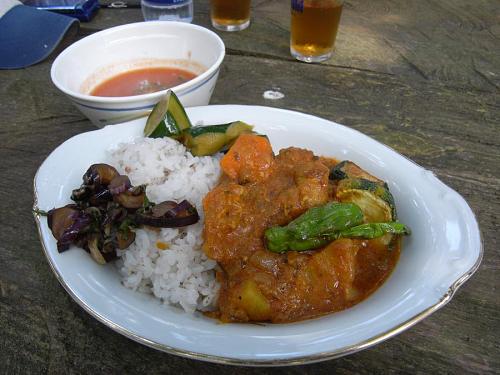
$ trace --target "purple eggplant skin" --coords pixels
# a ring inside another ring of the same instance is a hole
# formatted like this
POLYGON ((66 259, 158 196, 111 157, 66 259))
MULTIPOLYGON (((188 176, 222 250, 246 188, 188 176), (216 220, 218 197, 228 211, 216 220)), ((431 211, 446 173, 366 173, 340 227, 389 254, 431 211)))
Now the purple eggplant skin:
POLYGON ((147 225, 152 227, 167 228, 172 228, 183 227, 197 223, 199 220, 199 216, 197 212, 194 214, 189 216, 183 217, 163 217, 159 218, 143 217, 142 216, 140 220, 143 225, 147 225))
POLYGON ((109 191, 112 195, 116 195, 122 193, 126 191, 132 187, 130 180, 128 176, 122 175, 118 175, 112 179, 108 186, 109 191))
POLYGON ((119 175, 118 171, 113 167, 107 164, 100 163, 91 165, 83 176, 83 181, 85 185, 91 185, 98 186, 102 185, 107 186, 115 177, 119 175))
POLYGON ((72 191, 71 198, 73 201, 78 202, 84 201, 89 199, 89 197, 93 194, 93 190, 90 186, 84 185, 81 186, 81 187, 72 191))
POLYGON ((113 200, 113 197, 110 191, 106 187, 100 186, 99 186, 97 190, 94 193, 94 194, 89 197, 88 200, 89 205, 94 206, 98 206, 106 204, 108 202, 113 200))
MULTIPOLYGON (((117 170, 113 167, 107 164, 100 163, 91 165, 82 177, 83 183, 79 188, 72 191, 71 199, 76 202, 82 205, 88 204, 93 205, 99 205, 111 200, 113 195, 108 187, 114 180, 120 176, 117 170)), ((120 184, 120 178, 115 182, 120 184)), ((128 180, 128 176, 122 176, 127 180, 128 180)))
POLYGON ((91 216, 80 210, 73 205, 68 205, 63 207, 51 210, 47 212, 48 225, 51 230, 53 235, 57 242, 57 247, 59 252, 67 251, 71 244, 75 243, 78 237, 83 235, 89 227, 92 221, 91 216))
POLYGON ((142 193, 138 195, 135 195, 128 190, 120 194, 113 196, 113 200, 118 203, 124 207, 128 209, 137 209, 141 208, 144 204, 145 197, 145 193, 142 193))
POLYGON ((185 200, 178 204, 171 201, 165 201, 146 210, 139 210, 136 212, 135 219, 136 223, 156 227, 168 227, 173 228, 178 227, 182 227, 193 224, 199 221, 199 215, 195 207, 185 200))
POLYGON ((168 201, 157 204, 149 202, 146 195, 146 185, 132 186, 129 177, 125 175, 120 175, 114 167, 103 163, 91 165, 82 177, 84 183, 78 188, 73 190, 71 198, 75 203, 59 208, 55 208, 46 213, 48 217, 48 224, 57 242, 57 248, 59 252, 67 251, 72 244, 88 252, 97 263, 104 264, 116 258, 116 249, 127 249, 135 240, 135 234, 134 229, 141 225, 147 225, 153 227, 168 227, 172 228, 188 226, 199 221, 197 209, 186 200, 179 203, 168 201))

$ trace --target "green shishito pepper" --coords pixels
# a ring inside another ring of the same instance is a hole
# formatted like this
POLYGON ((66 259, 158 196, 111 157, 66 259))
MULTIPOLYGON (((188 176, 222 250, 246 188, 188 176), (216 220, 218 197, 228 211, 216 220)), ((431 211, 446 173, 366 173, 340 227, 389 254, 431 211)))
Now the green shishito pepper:
POLYGON ((406 235, 410 235, 411 231, 409 227, 402 223, 398 222, 387 222, 385 223, 368 223, 353 227, 349 228, 338 233, 338 238, 359 238, 370 239, 377 238, 389 233, 392 234, 406 235))
POLYGON ((363 219, 363 213, 360 207, 353 203, 343 203, 331 202, 326 205, 312 208, 307 211, 302 215, 288 224, 287 228, 294 238, 298 240, 303 240, 317 237, 324 233, 342 230, 362 223, 363 219))
POLYGON ((331 202, 323 206, 312 208, 286 226, 282 227, 273 227, 266 230, 265 235, 267 247, 270 251, 278 253, 289 251, 302 251, 315 249, 321 247, 338 238, 361 238, 370 239, 380 237, 388 233, 395 234, 410 234, 409 228, 400 222, 370 223, 362 224, 363 216, 361 209, 356 204, 331 202))
POLYGON ((363 214, 359 206, 352 203, 343 203, 331 202, 323 206, 315 207, 310 209, 284 227, 273 227, 266 230, 265 234, 268 249, 274 252, 284 252, 290 248, 289 244, 314 239, 313 242, 317 242, 316 238, 324 234, 343 230, 362 223, 363 218, 363 214))

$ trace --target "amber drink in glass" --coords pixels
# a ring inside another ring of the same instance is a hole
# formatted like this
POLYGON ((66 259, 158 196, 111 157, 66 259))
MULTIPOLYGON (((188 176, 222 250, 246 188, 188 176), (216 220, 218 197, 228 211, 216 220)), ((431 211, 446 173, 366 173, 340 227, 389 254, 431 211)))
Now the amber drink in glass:
POLYGON ((342 11, 343 4, 343 0, 291 0, 291 35, 290 48, 292 56, 302 61, 309 62, 319 62, 324 61, 331 57, 333 51, 342 11))
POLYGON ((250 8, 251 0, 211 0, 211 20, 214 28, 225 31, 239 31, 248 27, 250 23, 250 8))

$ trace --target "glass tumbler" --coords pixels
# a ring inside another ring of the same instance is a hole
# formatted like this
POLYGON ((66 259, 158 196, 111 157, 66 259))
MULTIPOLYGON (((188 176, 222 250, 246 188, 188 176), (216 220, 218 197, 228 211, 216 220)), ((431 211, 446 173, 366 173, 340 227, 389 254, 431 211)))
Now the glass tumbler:
POLYGON ((329 59, 332 55, 339 25, 344 1, 342 0, 291 0, 291 30, 290 49, 292 56, 301 61, 308 62, 321 62, 329 59))
POLYGON ((251 0, 211 0, 211 21, 214 28, 224 31, 239 31, 247 28, 250 23, 250 8, 251 0))

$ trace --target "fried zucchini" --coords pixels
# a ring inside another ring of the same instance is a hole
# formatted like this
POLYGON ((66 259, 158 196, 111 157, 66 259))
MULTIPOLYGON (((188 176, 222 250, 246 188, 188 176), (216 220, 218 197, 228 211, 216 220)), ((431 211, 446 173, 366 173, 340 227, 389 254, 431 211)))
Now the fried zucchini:
POLYGON ((337 164, 330 172, 329 178, 334 181, 343 180, 347 178, 359 178, 377 183, 383 183, 383 181, 371 175, 354 163, 348 160, 346 160, 337 164))
POLYGON ((229 147, 237 139, 239 135, 244 134, 252 133, 252 126, 241 121, 238 121, 226 124, 192 127, 183 132, 181 140, 184 145, 190 149, 191 153, 195 156, 201 156, 212 155, 229 147))
POLYGON ((391 222, 397 220, 397 216, 394 198, 390 192, 387 184, 383 181, 371 175, 352 162, 348 161, 344 161, 333 167, 330 173, 330 179, 335 183, 335 195, 338 200, 342 202, 351 202, 357 204, 363 211, 365 223, 384 222, 391 222))

